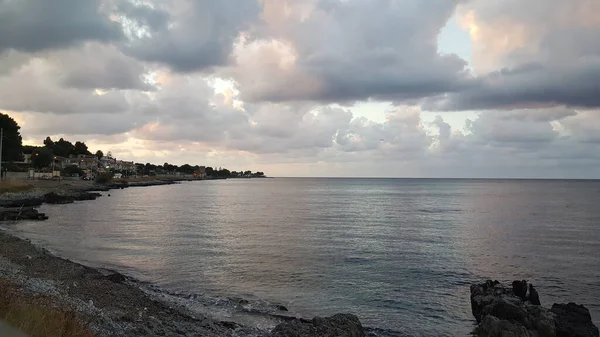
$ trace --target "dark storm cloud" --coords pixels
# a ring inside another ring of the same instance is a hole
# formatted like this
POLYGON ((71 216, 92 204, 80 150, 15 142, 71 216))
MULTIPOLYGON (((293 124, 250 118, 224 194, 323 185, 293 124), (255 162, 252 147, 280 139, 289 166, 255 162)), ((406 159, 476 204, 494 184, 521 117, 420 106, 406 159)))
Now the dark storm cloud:
POLYGON ((150 36, 134 38, 123 50, 141 60, 163 64, 178 72, 192 72, 227 63, 232 46, 240 31, 248 27, 249 23, 256 20, 260 11, 258 0, 223 0, 215 1, 211 0, 183 1, 179 0, 172 3, 170 7, 154 9, 157 13, 147 7, 142 9, 133 7, 127 8, 123 14, 131 16, 135 20, 141 20, 146 23, 150 36), (169 25, 164 24, 167 16, 169 17, 169 25))
POLYGON ((431 110, 469 110, 506 108, 510 109, 522 107, 557 105, 562 105, 587 108, 600 107, 600 59, 579 60, 576 64, 566 65, 556 65, 552 67, 540 64, 522 66, 519 70, 502 70, 474 80, 475 85, 469 86, 464 90, 448 94, 444 97, 429 98, 425 101, 424 108, 431 110))
POLYGON ((93 40, 100 41, 114 41, 122 38, 122 32, 118 24, 110 21, 107 17, 100 12, 100 0, 1 0, 0 5, 0 53, 9 49, 28 52, 34 52, 42 50, 64 48, 83 41, 93 40))

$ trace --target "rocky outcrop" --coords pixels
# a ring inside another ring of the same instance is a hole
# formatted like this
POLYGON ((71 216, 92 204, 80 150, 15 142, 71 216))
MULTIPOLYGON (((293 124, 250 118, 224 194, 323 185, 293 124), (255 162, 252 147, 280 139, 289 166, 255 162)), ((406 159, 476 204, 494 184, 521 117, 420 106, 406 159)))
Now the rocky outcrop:
POLYGON ((550 310, 555 315, 556 329, 556 337, 576 337, 599 336, 599 329, 592 323, 591 316, 587 308, 582 305, 578 305, 574 303, 569 303, 567 304, 554 304, 550 310))
POLYGON ((536 290, 530 285, 528 294, 523 294, 522 290, 527 288, 527 283, 523 281, 515 281, 510 289, 497 281, 489 280, 482 284, 475 284, 471 286, 471 300, 472 312, 479 325, 475 331, 476 336, 487 337, 598 337, 598 329, 593 325, 589 312, 585 307, 572 304, 554 304, 552 311, 540 306, 536 290))
POLYGON ((54 192, 46 193, 43 197, 44 202, 50 204, 64 204, 73 203, 75 199, 74 197, 66 195, 61 195, 54 192))
POLYGON ((45 220, 49 218, 43 213, 38 212, 37 210, 31 207, 15 207, 13 208, 4 208, 0 209, 0 221, 4 221, 29 220, 45 220))
POLYGON ((363 328, 359 320, 355 315, 347 314, 337 314, 330 317, 316 317, 311 320, 306 320, 296 319, 277 325, 271 332, 270 337, 364 337, 365 335, 363 328))

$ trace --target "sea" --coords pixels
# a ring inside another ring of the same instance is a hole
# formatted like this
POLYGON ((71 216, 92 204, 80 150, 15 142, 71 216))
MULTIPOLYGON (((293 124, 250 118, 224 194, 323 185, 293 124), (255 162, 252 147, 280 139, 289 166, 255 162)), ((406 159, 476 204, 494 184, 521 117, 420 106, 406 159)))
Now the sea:
POLYGON ((506 281, 526 279, 537 287, 543 305, 573 301, 588 307, 596 324, 600 319, 600 181, 554 180, 270 178, 184 182, 174 185, 113 190, 96 200, 64 205, 43 205, 40 210, 51 218, 44 222, 22 222, 11 225, 10 231, 32 240, 60 256, 92 266, 112 269, 137 279, 148 292, 194 311, 220 319, 230 320, 268 330, 274 326, 278 314, 303 317, 326 316, 341 312, 357 314, 370 336, 467 336, 475 328, 469 300, 469 285, 491 279, 506 281), (278 305, 284 305, 289 311, 284 313, 278 305))

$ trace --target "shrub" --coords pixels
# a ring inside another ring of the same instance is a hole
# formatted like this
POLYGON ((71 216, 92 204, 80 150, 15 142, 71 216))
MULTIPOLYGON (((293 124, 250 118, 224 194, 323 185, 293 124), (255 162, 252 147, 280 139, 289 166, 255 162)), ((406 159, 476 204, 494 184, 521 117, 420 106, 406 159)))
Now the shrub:
POLYGON ((107 173, 102 173, 98 175, 95 179, 96 183, 103 184, 107 183, 111 181, 112 181, 113 175, 113 173, 111 172, 105 172, 107 173))

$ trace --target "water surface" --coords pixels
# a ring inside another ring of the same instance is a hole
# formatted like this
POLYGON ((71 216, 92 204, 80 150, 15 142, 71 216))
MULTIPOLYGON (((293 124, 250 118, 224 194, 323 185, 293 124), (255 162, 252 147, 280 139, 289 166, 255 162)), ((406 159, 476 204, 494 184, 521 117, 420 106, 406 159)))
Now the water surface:
POLYGON ((242 179, 221 181, 188 182, 177 185, 117 190, 95 201, 64 205, 44 205, 41 210, 51 216, 47 222, 26 222, 14 225, 11 229, 46 246, 59 255, 92 265, 115 269, 173 292, 238 297, 284 304, 296 314, 308 316, 350 312, 358 315, 364 325, 388 330, 385 334, 404 336, 452 336, 469 334, 473 326, 469 300, 469 283, 489 278, 502 280, 527 279, 537 285, 543 305, 574 300, 590 308, 594 321, 600 319, 600 240, 599 227, 600 181, 361 179, 242 179))

